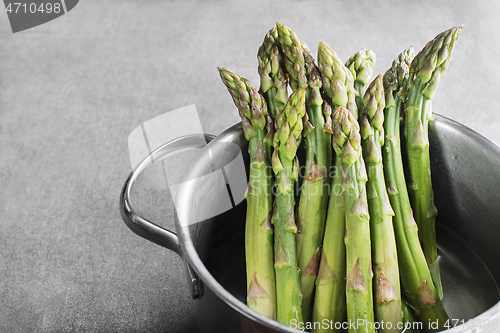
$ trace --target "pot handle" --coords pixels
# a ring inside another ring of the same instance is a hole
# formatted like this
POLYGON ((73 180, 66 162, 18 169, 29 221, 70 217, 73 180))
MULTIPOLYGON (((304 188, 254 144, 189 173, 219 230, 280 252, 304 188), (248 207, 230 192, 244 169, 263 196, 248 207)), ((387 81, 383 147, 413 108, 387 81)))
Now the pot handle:
MULTIPOLYGON (((183 257, 177 234, 152 222, 141 216, 136 212, 131 201, 131 189, 140 175, 150 166, 155 162, 160 160, 169 154, 176 151, 197 148, 202 148, 215 137, 214 136, 205 134, 193 134, 177 138, 161 146, 154 151, 139 164, 131 173, 124 184, 120 197, 120 211, 122 218, 125 223, 133 232, 142 237, 157 244, 173 251, 183 257)), ((201 296, 201 283, 192 269, 186 262, 187 276, 193 298, 197 298, 201 296)))

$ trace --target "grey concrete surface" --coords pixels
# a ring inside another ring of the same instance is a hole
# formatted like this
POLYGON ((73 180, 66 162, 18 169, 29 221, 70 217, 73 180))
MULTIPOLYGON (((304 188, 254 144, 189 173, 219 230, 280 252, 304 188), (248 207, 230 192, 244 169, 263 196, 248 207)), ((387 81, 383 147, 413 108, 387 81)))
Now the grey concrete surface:
MULTIPOLYGON (((216 66, 228 67, 258 85, 256 52, 265 34, 276 20, 289 26, 316 52, 318 40, 323 39, 345 60, 359 48, 370 48, 377 53, 376 73, 383 73, 398 53, 411 44, 418 50, 438 33, 454 25, 466 25, 433 104, 434 111, 471 127, 500 145, 498 82, 500 75, 500 38, 497 18, 500 6, 498 1, 386 1, 375 4, 371 1, 140 1, 84 0, 64 16, 47 24, 12 35, 4 10, 0 17, 0 332, 196 332, 195 302, 189 298, 182 262, 176 255, 133 234, 123 223, 118 212, 118 198, 121 187, 131 169, 126 139, 133 129, 153 117, 190 104, 196 104, 204 131, 216 135, 240 120, 218 76, 216 66)), ((162 206, 165 214, 153 215, 171 227, 172 204, 167 197, 149 193, 144 201, 145 208, 162 206)))

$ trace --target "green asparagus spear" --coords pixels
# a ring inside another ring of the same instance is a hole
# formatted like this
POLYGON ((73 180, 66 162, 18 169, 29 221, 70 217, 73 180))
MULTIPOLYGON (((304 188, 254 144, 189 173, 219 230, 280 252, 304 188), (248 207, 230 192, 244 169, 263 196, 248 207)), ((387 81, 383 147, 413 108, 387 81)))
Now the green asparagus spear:
POLYGON ((417 318, 422 322, 424 332, 433 332, 442 330, 448 317, 444 309, 433 281, 423 252, 418 237, 418 228, 414 220, 404 176, 400 142, 400 119, 406 97, 406 92, 404 88, 408 79, 409 65, 413 56, 413 48, 409 48, 399 55, 390 68, 384 75, 384 85, 386 101, 384 127, 386 137, 383 149, 383 163, 387 190, 392 208, 395 214, 393 220, 400 270, 401 284, 405 299, 414 311, 417 318), (430 322, 438 325, 437 330, 431 329, 430 322))
POLYGON ((403 323, 404 333, 420 333, 420 331, 417 327, 422 323, 415 324, 416 322, 415 318, 411 310, 407 304, 406 303, 404 299, 402 299, 403 319, 403 323))
POLYGON ((294 212, 294 185, 298 178, 299 164, 296 154, 301 138, 303 127, 303 117, 305 113, 305 98, 306 86, 293 92, 284 108, 276 119, 276 131, 274 137, 274 150, 272 158, 272 167, 276 177, 276 188, 274 212, 272 218, 275 234, 275 241, 274 245, 277 301, 277 319, 280 323, 291 326, 302 322, 302 294, 300 289, 299 274, 296 253, 296 238, 297 229, 294 212))
POLYGON ((437 215, 437 210, 434 204, 431 177, 429 154, 428 123, 432 114, 431 107, 431 101, 438 87, 441 75, 445 72, 448 66, 454 45, 457 41, 463 27, 461 26, 444 31, 427 44, 415 57, 411 65, 408 86, 408 98, 406 102, 405 129, 405 134, 408 157, 408 187, 411 202, 419 232, 420 241, 436 287, 441 299, 443 295, 438 260, 435 226, 435 219, 437 215))
POLYGON ((358 122, 346 108, 340 106, 335 112, 333 118, 334 127, 332 143, 337 154, 342 157, 346 224, 345 235, 346 257, 346 269, 347 273, 346 286, 347 317, 349 326, 349 333, 375 333, 373 305, 372 282, 373 275, 372 266, 370 228, 368 205, 365 185, 367 180, 365 165, 361 150, 361 139, 358 122))
POLYGON ((277 22, 278 40, 285 56, 285 66, 290 77, 290 83, 291 87, 307 85, 306 98, 306 112, 304 137, 306 141, 306 152, 305 173, 301 189, 298 211, 298 218, 297 253, 300 275, 301 286, 304 297, 303 304, 304 319, 309 321, 316 277, 318 271, 320 255, 320 249, 323 237, 328 199, 328 173, 331 163, 331 147, 328 139, 329 135, 324 130, 325 122, 325 116, 322 111, 323 100, 320 91, 322 80, 313 58, 307 46, 287 27, 277 22))
MULTIPOLYGON (((354 87, 357 93, 355 99, 358 110, 361 110, 363 97, 365 90, 365 86, 370 82, 373 72, 373 68, 375 64, 376 60, 376 56, 374 52, 370 50, 366 49, 361 49, 353 55, 351 57, 346 63, 345 66, 349 68, 355 80, 354 83, 354 87)), ((358 115, 355 115, 355 118, 358 119, 358 115)))
POLYGON ((368 87, 364 94, 360 125, 361 130, 363 153, 368 175, 368 180, 366 184, 369 208, 374 272, 374 295, 375 301, 374 308, 376 321, 381 324, 378 333, 399 333, 403 318, 398 260, 392 218, 394 214, 387 194, 382 161, 382 146, 385 140, 383 127, 385 99, 382 75, 378 75, 368 87))
POLYGON ((278 35, 276 27, 273 27, 266 35, 257 55, 258 61, 258 69, 260 77, 260 91, 266 98, 269 113, 273 119, 275 119, 284 106, 288 99, 287 82, 282 67, 283 61, 281 52, 279 49, 277 41, 278 35))
MULTIPOLYGON (((320 264, 317 279, 313 310, 313 323, 321 323, 325 320, 335 323, 344 322, 346 315, 345 290, 345 246, 344 242, 345 228, 345 217, 344 196, 342 188, 342 158, 336 155, 333 160, 334 167, 331 173, 330 192, 320 264)), ((353 105, 355 114, 357 114, 357 108, 354 101, 355 91, 353 86, 354 80, 351 73, 343 64, 337 55, 325 42, 321 41, 318 48, 318 65, 323 81, 323 89, 330 103, 322 103, 324 109, 330 109, 330 104, 334 107, 353 105)), ((335 329, 335 325, 321 326, 314 327, 313 332, 343 332, 342 328, 335 329)), ((324 130, 330 134, 329 142, 333 133, 330 116, 324 130)), ((324 112, 325 116, 331 114, 330 110, 324 112)))
POLYGON ((248 191, 246 195, 247 207, 245 238, 246 267, 247 277, 247 303, 250 308, 267 317, 274 319, 276 311, 276 294, 273 249, 273 232, 271 224, 272 202, 272 177, 270 169, 270 159, 273 130, 270 126, 266 132, 266 124, 269 126, 266 102, 247 80, 226 69, 218 68, 221 78, 231 95, 240 115, 245 137, 249 142, 250 168, 248 191))

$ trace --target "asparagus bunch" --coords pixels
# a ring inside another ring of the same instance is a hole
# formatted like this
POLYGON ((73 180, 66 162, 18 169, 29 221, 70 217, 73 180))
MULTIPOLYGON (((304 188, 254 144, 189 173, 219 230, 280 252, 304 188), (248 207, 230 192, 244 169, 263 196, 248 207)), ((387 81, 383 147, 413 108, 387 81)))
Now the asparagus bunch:
MULTIPOLYGON (((376 60, 376 56, 374 52, 370 50, 366 49, 361 49, 349 58, 349 59, 344 66, 348 67, 355 79, 354 83, 354 87, 357 93, 355 99, 358 110, 360 110, 362 106, 362 103, 365 90, 365 86, 370 82, 373 72, 373 68, 375 64, 376 60)), ((355 114, 355 118, 358 119, 358 114, 355 114)))
POLYGON ((365 165, 361 150, 361 139, 358 123, 351 113, 344 107, 339 107, 335 112, 333 117, 334 121, 333 145, 336 152, 342 159, 346 225, 345 232, 346 260, 346 268, 347 272, 346 285, 347 318, 349 324, 349 333, 374 333, 374 319, 372 285, 373 272, 372 265, 369 214, 365 184, 367 180, 365 165))
MULTIPOLYGON (((307 46, 286 26, 278 23, 266 35, 258 53, 260 91, 256 91, 247 80, 226 69, 219 68, 220 75, 238 108, 245 137, 249 141, 250 171, 247 195, 247 213, 245 242, 247 269, 247 304, 254 310, 287 325, 298 324, 309 319, 312 302, 314 298, 313 319, 315 323, 337 323, 348 319, 350 332, 374 332, 374 319, 381 323, 379 333, 397 332, 402 323, 413 322, 412 309, 418 321, 423 321, 425 333, 443 330, 448 317, 442 305, 442 290, 438 262, 435 229, 436 210, 433 200, 429 161, 428 122, 431 115, 431 101, 437 89, 440 78, 449 64, 451 52, 463 27, 453 28, 440 34, 426 45, 414 60, 412 47, 400 54, 383 77, 379 75, 364 91, 372 75, 376 55, 370 50, 360 50, 343 65, 336 53, 322 41, 318 48, 318 68, 307 46), (296 153, 303 137, 305 141, 306 161, 298 208, 295 214, 295 184, 299 178, 299 163, 296 153), (406 109, 404 133, 408 155, 408 182, 405 181, 400 143, 400 118, 406 109), (272 190, 273 186, 270 164, 276 176, 274 209, 272 190), (336 153, 333 172, 329 174, 332 161, 332 146, 336 153), (288 84, 294 91, 288 99, 288 84), (438 327, 428 325, 437 322, 438 327)), ((313 332, 321 332, 326 327, 314 324, 313 332)))
POLYGON ((296 323, 302 322, 302 295, 300 286, 296 252, 296 241, 295 237, 297 230, 294 211, 295 202, 294 193, 294 185, 298 178, 299 164, 296 154, 301 138, 303 127, 302 119, 305 114, 305 96, 306 86, 293 92, 284 108, 276 119, 276 132, 274 136, 274 151, 272 157, 272 167, 276 177, 276 188, 274 212, 272 217, 275 233, 274 249, 275 257, 276 289, 277 295, 277 319, 280 323, 291 326, 294 319, 296 323))
POLYGON ((413 48, 410 47, 398 56, 394 61, 391 68, 383 75, 386 102, 384 128, 386 137, 383 149, 383 163, 387 190, 392 208, 394 212, 393 222, 398 252, 398 261, 400 268, 401 285, 406 300, 415 313, 417 319, 423 322, 424 332, 434 332, 428 323, 437 321, 438 325, 437 331, 443 330, 448 317, 442 305, 438 291, 435 286, 419 241, 418 228, 414 220, 404 176, 400 142, 400 119, 407 93, 405 88, 407 83, 410 63, 413 57, 413 48))
POLYGON ((406 102, 405 135, 408 157, 408 187, 411 202, 419 232, 420 241, 436 287, 440 298, 443 296, 438 259, 435 229, 435 219, 437 215, 437 210, 434 204, 431 177, 428 135, 428 123, 432 114, 431 107, 431 101, 438 87, 441 76, 448 67, 453 48, 457 41, 463 26, 452 28, 439 34, 422 49, 415 57, 411 65, 408 86, 408 98, 406 102))
POLYGON ((322 107, 323 101, 320 91, 322 80, 313 58, 307 46, 287 27, 277 22, 278 39, 285 58, 285 66, 290 77, 290 84, 292 88, 307 85, 306 96, 306 109, 304 133, 306 151, 305 174, 301 188, 298 212, 297 254, 300 271, 300 279, 302 291, 304 296, 303 303, 303 312, 305 321, 309 319, 310 311, 317 272, 319 267, 320 249, 323 237, 328 199, 328 173, 331 163, 331 149, 328 138, 328 134, 323 130, 326 122, 322 107))
POLYGON ((379 328, 378 333, 400 333, 399 328, 403 320, 399 270, 396 245, 392 219, 394 214, 387 193, 382 162, 382 148, 385 138, 383 127, 385 100, 382 75, 378 75, 368 87, 364 95, 360 126, 361 130, 363 153, 368 175, 368 181, 366 185, 367 191, 370 220, 374 274, 374 295, 375 301, 374 308, 376 322, 386 323, 379 328))
POLYGON ((260 91, 266 98, 269 113, 273 119, 275 119, 284 106, 288 99, 287 82, 284 72, 282 68, 283 58, 278 46, 277 40, 278 36, 276 27, 273 27, 266 35, 263 42, 258 51, 258 70, 260 77, 260 91))
MULTIPOLYGON (((320 264, 316 282, 316 287, 313 310, 313 322, 321 322, 325 320, 336 323, 344 321, 346 316, 345 287, 345 247, 344 243, 345 227, 345 218, 344 195, 342 187, 342 158, 336 154, 332 162, 334 166, 331 176, 330 187, 330 192, 320 264)), ((325 42, 321 41, 318 48, 318 65, 323 81, 323 89, 330 103, 324 103, 323 108, 330 108, 330 104, 335 108, 341 106, 354 108, 351 113, 357 113, 357 108, 354 100, 355 96, 354 81, 352 74, 344 65, 337 55, 325 42)), ((324 130, 331 135, 333 131, 330 117, 324 130)), ((313 332, 324 332, 333 330, 322 326, 314 328, 313 332)), ((341 328, 332 331, 343 332, 341 328)), ((326 111, 325 114, 331 114, 331 111, 326 111)))
POLYGON ((271 143, 274 132, 273 127, 269 125, 269 117, 265 100, 252 86, 249 81, 226 69, 219 68, 220 77, 230 93, 239 112, 245 137, 249 142, 250 165, 249 184, 246 196, 247 208, 245 239, 246 266, 247 278, 247 303, 250 308, 269 318, 275 318, 276 306, 276 294, 273 251, 273 233, 271 222, 272 204, 273 200, 272 191, 272 176, 270 170, 271 143))

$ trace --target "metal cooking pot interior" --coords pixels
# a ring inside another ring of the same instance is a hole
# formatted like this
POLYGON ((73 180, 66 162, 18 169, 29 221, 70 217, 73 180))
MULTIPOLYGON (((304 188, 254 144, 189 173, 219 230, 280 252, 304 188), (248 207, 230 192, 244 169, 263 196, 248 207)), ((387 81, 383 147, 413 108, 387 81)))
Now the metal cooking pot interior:
MULTIPOLYGON (((500 223, 496 209, 500 200, 500 178, 495 177, 500 171, 500 149, 473 131, 441 116, 435 115, 429 126, 433 184, 436 206, 439 212, 437 223, 437 234, 444 293, 444 305, 451 318, 466 321, 483 313, 494 306, 499 307, 500 294, 496 281, 500 281, 500 223)), ((185 256, 205 285, 227 304, 246 318, 263 323, 266 327, 285 332, 290 330, 257 314, 245 306, 246 293, 244 243, 244 230, 246 211, 245 194, 249 160, 246 141, 239 124, 223 133, 206 146, 189 167, 176 201, 177 229, 185 256)), ((304 158, 303 149, 300 158, 304 158)), ((235 321, 236 330, 239 323, 235 321)))

